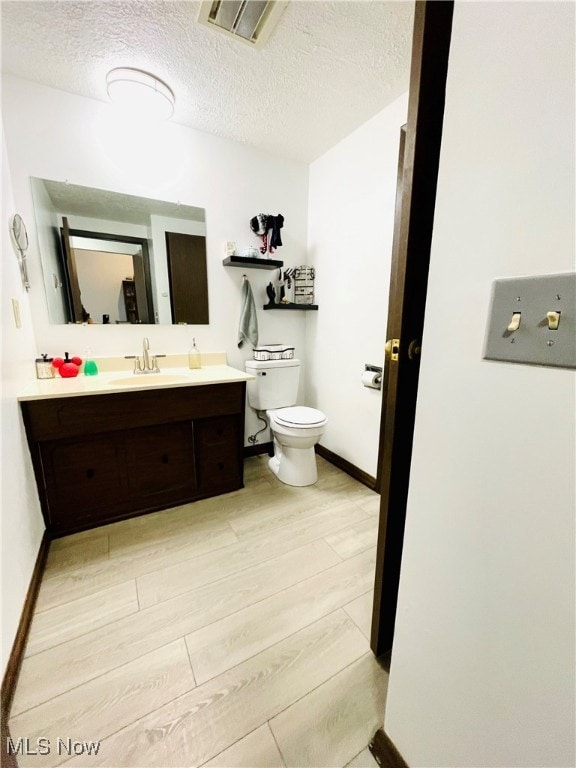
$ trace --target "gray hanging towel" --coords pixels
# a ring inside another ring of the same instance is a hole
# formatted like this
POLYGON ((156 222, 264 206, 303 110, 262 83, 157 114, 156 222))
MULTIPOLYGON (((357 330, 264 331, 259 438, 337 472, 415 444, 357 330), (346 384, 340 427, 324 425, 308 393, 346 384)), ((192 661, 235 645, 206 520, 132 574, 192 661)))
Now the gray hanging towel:
POLYGON ((244 277, 242 289, 241 302, 241 310, 239 326, 238 343, 238 347, 241 347, 245 341, 249 341, 255 348, 258 344, 258 328, 256 308, 251 287, 247 278, 244 277))

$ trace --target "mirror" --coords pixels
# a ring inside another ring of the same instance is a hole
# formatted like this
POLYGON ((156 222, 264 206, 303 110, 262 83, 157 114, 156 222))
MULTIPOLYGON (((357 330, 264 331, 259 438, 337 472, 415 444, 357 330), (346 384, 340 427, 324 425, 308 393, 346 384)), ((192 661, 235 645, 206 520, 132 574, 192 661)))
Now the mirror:
POLYGON ((48 314, 51 323, 101 323, 113 325, 128 323, 177 324, 209 324, 205 209, 33 177, 31 181, 48 314))
POLYGON ((26 227, 22 218, 19 214, 15 214, 12 219, 10 226, 10 230, 13 242, 17 250, 17 257, 20 269, 23 286, 28 291, 30 287, 27 271, 26 254, 29 242, 26 227))

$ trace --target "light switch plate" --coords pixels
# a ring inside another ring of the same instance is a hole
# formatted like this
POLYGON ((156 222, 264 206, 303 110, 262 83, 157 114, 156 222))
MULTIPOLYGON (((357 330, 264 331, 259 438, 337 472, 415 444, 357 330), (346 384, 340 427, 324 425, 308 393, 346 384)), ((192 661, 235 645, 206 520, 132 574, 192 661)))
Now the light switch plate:
POLYGON ((569 368, 576 368, 576 272, 550 275, 495 280, 492 289, 492 296, 484 354, 485 359, 525 364, 569 368), (548 329, 547 312, 560 312, 560 322, 557 330, 548 329), (521 313, 520 325, 516 331, 508 331, 514 313, 521 313))

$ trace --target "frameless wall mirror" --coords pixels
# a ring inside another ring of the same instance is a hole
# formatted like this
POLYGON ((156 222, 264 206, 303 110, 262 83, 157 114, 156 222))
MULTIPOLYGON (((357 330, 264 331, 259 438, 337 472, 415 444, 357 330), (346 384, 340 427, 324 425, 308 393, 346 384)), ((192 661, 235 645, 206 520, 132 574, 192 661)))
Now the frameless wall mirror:
POLYGON ((51 323, 101 323, 113 325, 128 323, 176 324, 209 324, 206 254, 206 230, 204 209, 32 177, 31 182, 48 313, 51 323))

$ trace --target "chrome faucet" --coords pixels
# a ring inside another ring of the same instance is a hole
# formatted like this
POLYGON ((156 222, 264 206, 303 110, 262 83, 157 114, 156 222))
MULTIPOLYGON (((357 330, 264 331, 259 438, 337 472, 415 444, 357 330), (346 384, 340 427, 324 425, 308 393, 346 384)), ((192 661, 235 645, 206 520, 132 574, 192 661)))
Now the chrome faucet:
POLYGON ((152 369, 150 362, 149 345, 149 339, 146 337, 144 337, 143 342, 143 355, 142 357, 144 370, 148 371, 152 369))
POLYGON ((150 355, 150 348, 149 339, 144 336, 143 343, 143 350, 142 359, 135 355, 125 356, 125 359, 134 359, 134 374, 141 374, 160 373, 157 357, 165 357, 165 355, 150 355))

